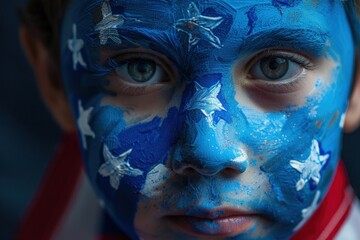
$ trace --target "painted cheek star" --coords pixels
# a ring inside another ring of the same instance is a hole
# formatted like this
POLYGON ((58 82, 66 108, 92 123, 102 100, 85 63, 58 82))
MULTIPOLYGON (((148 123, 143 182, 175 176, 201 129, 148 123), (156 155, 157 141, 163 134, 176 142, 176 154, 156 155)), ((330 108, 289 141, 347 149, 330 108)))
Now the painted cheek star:
POLYGON ((105 163, 101 165, 98 171, 103 177, 110 177, 110 185, 116 190, 119 188, 120 180, 126 175, 135 177, 144 174, 141 170, 133 168, 130 164, 127 159, 130 154, 131 154, 132 150, 131 148, 127 151, 123 153, 118 156, 114 156, 106 145, 104 145, 103 150, 103 154, 105 161, 105 163))
POLYGON ((320 154, 320 150, 318 141, 313 139, 312 143, 310 156, 303 163, 295 160, 290 160, 290 165, 300 173, 301 173, 300 178, 296 185, 296 190, 299 191, 303 189, 305 185, 310 179, 314 181, 316 185, 319 183, 321 177, 320 172, 322 168, 326 163, 330 155, 329 154, 323 155, 320 154))

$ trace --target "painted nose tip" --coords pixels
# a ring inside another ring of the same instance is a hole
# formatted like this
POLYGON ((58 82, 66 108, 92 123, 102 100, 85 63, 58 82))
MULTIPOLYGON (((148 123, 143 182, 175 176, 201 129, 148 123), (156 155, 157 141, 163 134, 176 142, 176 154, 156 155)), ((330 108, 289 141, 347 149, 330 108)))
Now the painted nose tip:
POLYGON ((234 159, 228 163, 228 168, 233 169, 241 173, 245 172, 247 169, 249 165, 246 154, 243 155, 238 157, 234 159))

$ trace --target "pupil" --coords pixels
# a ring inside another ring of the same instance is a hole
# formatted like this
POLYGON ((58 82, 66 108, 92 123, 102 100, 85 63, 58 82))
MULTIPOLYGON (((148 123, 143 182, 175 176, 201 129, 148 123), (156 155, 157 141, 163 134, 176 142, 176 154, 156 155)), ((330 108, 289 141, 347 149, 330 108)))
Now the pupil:
POLYGON ((271 56, 272 57, 267 57, 261 60, 260 64, 261 70, 264 75, 271 80, 277 80, 281 78, 288 72, 289 66, 289 61, 286 59, 281 57, 271 56))
POLYGON ((154 75, 156 71, 156 64, 154 61, 147 59, 135 59, 128 62, 128 72, 130 76, 134 81, 143 83, 148 81, 151 80, 154 75))

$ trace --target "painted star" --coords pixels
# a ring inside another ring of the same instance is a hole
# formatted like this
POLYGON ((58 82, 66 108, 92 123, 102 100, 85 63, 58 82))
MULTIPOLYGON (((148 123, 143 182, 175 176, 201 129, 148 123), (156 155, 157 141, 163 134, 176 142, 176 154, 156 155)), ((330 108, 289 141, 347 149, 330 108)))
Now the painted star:
POLYGON ((312 143, 310 156, 303 163, 295 160, 290 160, 290 165, 300 173, 301 173, 300 178, 296 185, 296 190, 299 191, 304 188, 305 185, 310 179, 314 181, 316 185, 319 183, 321 177, 320 172, 323 166, 324 166, 328 159, 330 155, 329 154, 323 155, 320 154, 319 144, 317 140, 313 140, 312 143))
POLYGON ((73 38, 68 40, 68 47, 73 54, 72 56, 73 60, 73 69, 75 70, 77 69, 77 65, 78 63, 85 68, 87 66, 83 59, 81 54, 81 50, 84 46, 84 42, 82 39, 78 39, 77 36, 77 28, 76 24, 73 24, 73 38))
POLYGON ((313 200, 310 206, 302 210, 302 216, 303 220, 294 228, 294 231, 296 231, 301 228, 304 224, 313 214, 316 210, 318 206, 318 202, 320 197, 320 191, 317 191, 313 200))
POLYGON ((189 49, 197 44, 200 40, 204 40, 208 42, 212 45, 217 48, 221 48, 222 45, 218 37, 213 34, 212 30, 219 26, 223 21, 223 17, 215 17, 203 16, 198 9, 194 3, 192 2, 189 6, 187 11, 189 18, 185 19, 180 19, 173 25, 177 30, 188 34, 189 38, 189 49))
POLYGON ((117 27, 121 26, 124 24, 125 18, 123 15, 113 15, 109 1, 110 0, 105 0, 102 5, 101 12, 102 10, 102 18, 103 18, 95 27, 95 31, 99 31, 100 33, 99 34, 100 44, 103 45, 107 43, 110 38, 115 44, 120 44, 123 42, 122 41, 117 30, 117 27))
POLYGON ((90 125, 89 127, 89 122, 91 114, 93 110, 93 107, 91 107, 86 110, 85 111, 82 105, 81 100, 78 101, 79 116, 77 120, 77 124, 81 134, 83 146, 84 149, 87 149, 86 136, 91 136, 89 137, 95 138, 95 133, 92 131, 90 125))
POLYGON ((110 177, 110 185, 116 190, 118 189, 120 182, 120 181, 125 175, 132 176, 138 176, 144 174, 141 170, 131 167, 129 162, 127 161, 127 157, 131 154, 132 150, 133 149, 130 149, 123 153, 118 156, 113 156, 109 149, 106 145, 104 145, 103 150, 103 154, 105 161, 105 163, 101 165, 98 171, 101 176, 106 177, 110 177))
POLYGON ((217 97, 221 89, 221 86, 220 81, 209 88, 208 88, 201 86, 199 83, 195 82, 195 85, 196 91, 192 98, 190 100, 187 106, 188 111, 189 110, 194 110, 198 109, 199 110, 205 115, 207 120, 211 123, 212 123, 212 117, 215 111, 219 111, 222 110, 226 111, 219 99, 217 97))

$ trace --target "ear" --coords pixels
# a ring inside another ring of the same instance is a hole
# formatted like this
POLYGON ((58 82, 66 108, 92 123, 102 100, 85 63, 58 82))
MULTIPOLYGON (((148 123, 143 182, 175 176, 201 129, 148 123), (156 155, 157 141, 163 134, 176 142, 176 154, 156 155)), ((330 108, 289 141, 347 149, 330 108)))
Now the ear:
POLYGON ((59 66, 56 65, 50 52, 45 47, 39 38, 32 34, 30 29, 23 25, 20 29, 20 41, 26 55, 34 71, 37 81, 39 90, 46 105, 55 119, 63 130, 68 132, 75 131, 76 127, 72 115, 70 106, 66 98, 65 92, 62 84, 60 70, 59 66))
POLYGON ((355 72, 352 95, 351 94, 349 105, 347 111, 344 128, 345 133, 346 132, 350 132, 355 130, 360 124, 360 52, 358 52, 356 61, 355 66, 355 72))

